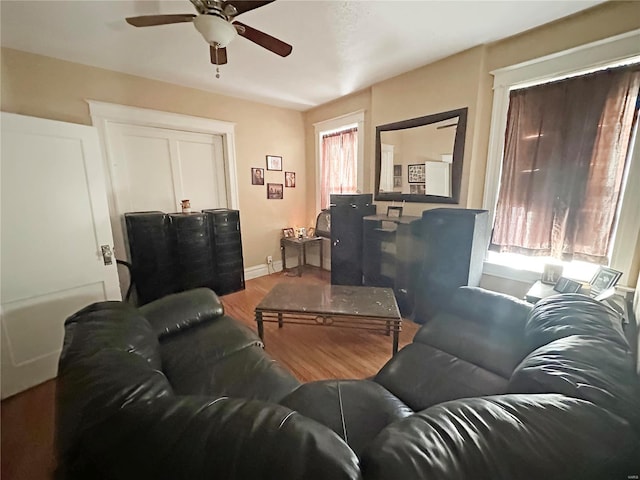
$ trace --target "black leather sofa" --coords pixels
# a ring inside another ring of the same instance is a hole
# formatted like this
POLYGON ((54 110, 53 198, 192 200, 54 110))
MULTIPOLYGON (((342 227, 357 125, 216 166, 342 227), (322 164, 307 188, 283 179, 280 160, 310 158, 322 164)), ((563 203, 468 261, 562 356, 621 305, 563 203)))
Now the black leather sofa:
POLYGON ((213 291, 199 289, 168 296, 137 309, 121 302, 95 303, 67 319, 57 387, 57 442, 60 479, 267 479, 271 480, 360 479, 493 479, 627 479, 640 474, 640 385, 629 346, 614 312, 590 298, 578 295, 563 295, 542 300, 534 307, 513 298, 472 287, 461 287, 454 295, 450 304, 421 328, 412 342, 391 359, 374 378, 365 380, 329 380, 302 384, 266 354, 256 333, 227 316, 213 291))

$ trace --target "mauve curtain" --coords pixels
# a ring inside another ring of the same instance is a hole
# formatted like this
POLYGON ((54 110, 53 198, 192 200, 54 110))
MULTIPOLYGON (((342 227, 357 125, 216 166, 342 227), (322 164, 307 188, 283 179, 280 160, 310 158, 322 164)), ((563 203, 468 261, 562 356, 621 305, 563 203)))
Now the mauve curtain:
POLYGON ((321 208, 324 209, 329 207, 330 194, 343 193, 356 193, 357 187, 357 170, 356 166, 357 150, 357 129, 351 129, 324 135, 322 139, 321 187, 321 208))
POLYGON ((595 73, 511 92, 505 140, 505 148, 500 189, 491 244, 492 250, 552 257, 565 260, 573 259, 606 264, 613 229, 633 124, 635 120, 640 78, 640 65, 634 65, 595 73))

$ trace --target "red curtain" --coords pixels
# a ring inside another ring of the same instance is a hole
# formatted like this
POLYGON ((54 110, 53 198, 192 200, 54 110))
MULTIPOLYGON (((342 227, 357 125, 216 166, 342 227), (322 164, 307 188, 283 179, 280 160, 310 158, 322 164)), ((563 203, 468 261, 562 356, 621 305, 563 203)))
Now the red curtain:
POLYGON ((531 255, 550 256, 564 260, 574 259, 606 264, 633 126, 636 116, 640 79, 640 65, 594 73, 511 92, 506 134, 502 175, 491 246, 493 250, 531 255))
POLYGON ((329 208, 330 194, 343 193, 356 193, 357 187, 357 128, 322 135, 321 182, 321 209, 329 208))

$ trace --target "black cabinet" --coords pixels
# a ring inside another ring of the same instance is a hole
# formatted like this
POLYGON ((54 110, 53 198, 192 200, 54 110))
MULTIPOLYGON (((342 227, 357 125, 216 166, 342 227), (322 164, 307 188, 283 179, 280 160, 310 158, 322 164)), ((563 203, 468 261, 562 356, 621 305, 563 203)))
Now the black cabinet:
POLYGON ((375 214, 375 207, 372 203, 372 194, 356 194, 352 195, 330 195, 331 235, 331 283, 337 285, 362 285, 362 254, 363 250, 362 237, 362 217, 375 214))
POLYGON ((372 215, 363 217, 363 277, 364 285, 393 288, 402 315, 406 317, 410 316, 413 310, 414 302, 414 292, 421 264, 421 255, 423 250, 420 246, 419 228, 421 218, 416 216, 405 216, 397 218, 391 218, 384 215, 372 215))
POLYGON ((424 211, 422 215, 421 235, 424 247, 424 255, 416 292, 416 321, 422 323, 428 320, 440 307, 446 303, 457 288, 464 285, 477 286, 481 279, 484 259, 488 244, 489 236, 488 211, 484 210, 439 208, 424 211))
POLYGON ((212 209, 197 213, 183 214, 179 213, 171 214, 156 211, 152 212, 133 212, 124 214, 132 269, 132 277, 136 288, 138 304, 144 304, 168 294, 199 287, 210 288, 220 295, 244 289, 244 274, 239 215, 239 211, 224 209, 212 209))

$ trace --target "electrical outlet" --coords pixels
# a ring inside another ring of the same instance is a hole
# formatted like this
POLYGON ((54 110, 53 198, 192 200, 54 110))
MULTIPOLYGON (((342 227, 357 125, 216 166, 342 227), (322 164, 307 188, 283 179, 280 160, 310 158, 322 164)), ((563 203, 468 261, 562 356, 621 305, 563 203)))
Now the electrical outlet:
POLYGON ((270 256, 267 256, 267 264, 271 264, 273 263, 273 259, 272 256, 268 255, 270 256))

